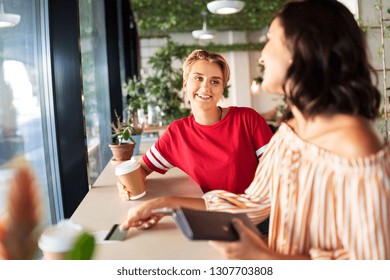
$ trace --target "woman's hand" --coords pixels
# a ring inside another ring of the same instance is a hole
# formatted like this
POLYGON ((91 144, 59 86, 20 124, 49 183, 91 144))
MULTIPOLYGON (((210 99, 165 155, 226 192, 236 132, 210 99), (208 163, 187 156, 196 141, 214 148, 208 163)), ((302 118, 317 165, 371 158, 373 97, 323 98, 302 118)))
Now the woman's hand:
MULTIPOLYGON (((118 180, 116 184, 118 189, 119 195, 122 199, 126 200, 130 200, 131 195, 130 193, 120 181, 119 182, 118 180)), ((146 182, 146 177, 153 172, 144 162, 141 157, 138 161, 138 162, 141 166, 141 172, 144 182, 146 182)))
POLYGON ((237 219, 233 219, 233 224, 239 235, 240 239, 235 242, 231 242, 209 241, 210 245, 222 254, 224 258, 229 259, 274 259, 276 258, 273 252, 268 248, 267 244, 263 241, 259 235, 243 224, 241 220, 237 219))
POLYGON ((155 198, 147 201, 137 207, 133 207, 129 210, 127 219, 120 226, 120 230, 127 230, 132 227, 135 227, 141 229, 148 229, 152 227, 157 224, 160 219, 165 215, 163 214, 157 214, 152 212, 152 210, 166 207, 169 208, 176 209, 180 207, 185 207, 194 209, 205 210, 205 205, 204 200, 200 198, 174 197, 165 196, 155 198))
POLYGON ((130 191, 129 193, 121 182, 120 183, 118 180, 116 184, 118 189, 119 195, 122 199, 129 200, 130 200, 131 194, 130 196, 130 191))
POLYGON ((148 229, 156 225, 163 216, 162 214, 156 214, 152 213, 153 209, 161 208, 161 200, 158 198, 150 200, 138 206, 130 208, 127 219, 120 225, 120 230, 127 230, 132 227, 135 227, 141 229, 148 229))

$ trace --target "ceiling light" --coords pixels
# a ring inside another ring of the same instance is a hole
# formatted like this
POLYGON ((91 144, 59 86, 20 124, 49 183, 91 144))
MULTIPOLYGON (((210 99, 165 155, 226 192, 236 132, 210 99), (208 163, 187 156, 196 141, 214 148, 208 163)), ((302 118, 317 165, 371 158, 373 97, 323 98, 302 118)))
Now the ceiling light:
POLYGON ((12 27, 16 25, 20 22, 20 15, 15 14, 5 13, 4 10, 3 1, 1 1, 0 6, 0 28, 3 27, 12 27))
POLYGON ((206 16, 207 14, 206 12, 202 12, 203 20, 203 26, 201 30, 196 30, 192 31, 192 34, 194 38, 203 40, 207 39, 211 39, 214 38, 214 32, 210 30, 207 30, 206 16))
POLYGON ((241 1, 229 0, 216 0, 218 1, 213 1, 207 4, 207 7, 210 12, 216 14, 232 14, 240 12, 244 7, 245 3, 241 1))

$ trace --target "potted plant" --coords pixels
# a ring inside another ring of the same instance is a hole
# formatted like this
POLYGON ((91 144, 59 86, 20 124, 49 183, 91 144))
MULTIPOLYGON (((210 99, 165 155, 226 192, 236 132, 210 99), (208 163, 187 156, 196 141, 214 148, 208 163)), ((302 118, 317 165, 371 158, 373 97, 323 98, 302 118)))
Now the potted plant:
POLYGON ((131 135, 132 131, 130 120, 130 118, 128 118, 127 122, 123 122, 115 110, 116 121, 111 123, 112 131, 112 136, 115 142, 109 145, 113 154, 113 160, 120 161, 130 160, 133 154, 134 149, 135 145, 135 142, 131 135))

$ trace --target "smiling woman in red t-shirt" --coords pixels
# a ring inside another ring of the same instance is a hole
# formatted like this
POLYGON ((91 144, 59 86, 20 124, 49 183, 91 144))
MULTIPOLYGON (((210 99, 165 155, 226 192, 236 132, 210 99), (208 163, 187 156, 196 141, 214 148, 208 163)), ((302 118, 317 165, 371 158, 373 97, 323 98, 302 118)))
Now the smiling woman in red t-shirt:
MULTIPOLYGON (((251 108, 235 107, 222 108, 217 105, 229 80, 230 70, 226 60, 219 54, 201 50, 195 50, 188 57, 183 65, 183 86, 191 105, 192 115, 176 121, 169 125, 164 133, 159 139, 139 161, 146 176, 154 171, 163 174, 173 167, 178 167, 194 179, 201 187, 204 192, 215 190, 225 190, 238 194, 243 193, 253 179, 259 160, 272 136, 272 132, 263 117, 251 108)), ((118 181, 119 194, 126 199, 130 199, 130 195, 118 181)))
MULTIPOLYGON (((202 50, 195 50, 188 57, 183 65, 183 87, 190 102, 193 115, 176 121, 169 125, 164 133, 159 139, 139 161, 146 176, 155 171, 163 174, 173 167, 178 167, 194 179, 201 187, 204 192, 215 190, 225 190, 237 194, 242 194, 249 185, 254 177, 259 159, 265 151, 272 134, 270 129, 263 117, 251 108, 235 107, 222 108, 217 105, 229 80, 230 70, 226 60, 219 54, 202 50)), ((160 197, 148 201, 137 208, 133 208, 133 219, 137 220, 138 214, 134 212, 140 211, 139 217, 148 216, 152 217, 136 224, 143 228, 147 228, 157 223, 159 215, 150 216, 152 209, 169 206, 173 208, 186 205, 188 207, 201 209, 205 207, 203 200, 189 198, 171 197, 160 197)), ((122 184, 117 182, 120 196, 126 199, 130 199, 130 194, 124 188, 122 184)), ((267 222, 261 226, 261 230, 266 233, 268 226, 267 222)))

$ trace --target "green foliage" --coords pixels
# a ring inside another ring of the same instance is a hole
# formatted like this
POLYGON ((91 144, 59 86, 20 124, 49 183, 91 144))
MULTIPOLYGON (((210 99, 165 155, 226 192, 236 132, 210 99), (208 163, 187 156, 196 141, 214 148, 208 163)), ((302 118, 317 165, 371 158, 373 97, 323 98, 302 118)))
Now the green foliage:
POLYGON ((258 76, 252 79, 258 84, 259 86, 262 83, 263 79, 264 70, 264 66, 260 64, 258 64, 259 72, 259 76, 258 76))
POLYGON ((182 75, 182 69, 176 69, 172 67, 173 61, 175 59, 183 60, 187 54, 176 48, 170 40, 167 47, 160 48, 152 57, 150 57, 148 62, 153 70, 153 74, 145 78, 137 78, 129 79, 127 83, 123 85, 123 87, 128 97, 128 109, 134 113, 135 113, 137 109, 143 109, 146 113, 148 104, 160 107, 161 112, 163 112, 162 118, 164 124, 168 124, 177 119, 190 115, 190 110, 184 106, 181 94, 183 80, 182 75))
POLYGON ((121 144, 125 141, 130 140, 135 143, 135 141, 131 136, 131 135, 135 135, 143 133, 142 132, 132 126, 132 124, 130 116, 129 115, 126 122, 121 121, 120 117, 115 110, 116 121, 111 124, 112 129, 113 133, 112 136, 114 139, 116 144, 120 145, 121 144))
POLYGON ((95 248, 95 240, 94 236, 87 232, 84 232, 79 236, 75 242, 71 251, 66 255, 66 259, 71 260, 88 260, 92 259, 95 248))
MULTIPOLYGON (((386 28, 386 29, 390 31, 390 25, 388 25, 384 27, 386 28)), ((390 14, 390 7, 387 8, 387 13, 390 14)), ((390 36, 387 36, 388 39, 390 36)), ((388 18, 387 20, 389 20, 388 18)))
POLYGON ((175 54, 179 54, 184 56, 185 57, 193 51, 193 50, 198 49, 203 49, 211 51, 220 53, 232 51, 258 51, 262 49, 264 45, 260 43, 256 43, 234 44, 228 45, 216 44, 211 42, 206 45, 192 44, 194 45, 177 45, 172 42, 171 42, 173 50, 172 52, 175 54))
POLYGON ((132 112, 137 112, 138 109, 142 109, 146 110, 147 109, 148 99, 146 93, 146 86, 144 81, 134 76, 133 78, 128 79, 127 83, 123 83, 123 89, 125 90, 128 100, 128 109, 132 112))
MULTIPOLYGON (((202 19, 201 12, 207 11, 206 5, 208 1, 200 0, 183 1, 171 0, 159 1, 161 0, 132 0, 131 3, 135 16, 136 23, 141 37, 164 37, 171 33, 190 32, 193 30, 198 29, 202 26, 202 19)), ((243 0, 245 3, 245 7, 240 13, 228 15, 224 15, 208 14, 207 19, 208 27, 217 31, 236 30, 258 31, 269 24, 275 13, 288 0, 243 0)))

